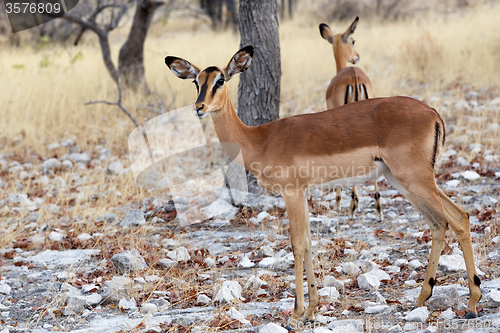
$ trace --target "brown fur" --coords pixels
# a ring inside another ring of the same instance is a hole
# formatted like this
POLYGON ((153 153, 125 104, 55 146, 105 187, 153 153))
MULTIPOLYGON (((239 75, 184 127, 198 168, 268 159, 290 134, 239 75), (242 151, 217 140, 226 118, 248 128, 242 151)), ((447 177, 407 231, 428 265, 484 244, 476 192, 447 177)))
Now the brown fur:
MULTIPOLYGON (((257 127, 247 127, 240 121, 230 100, 227 86, 223 85, 214 95, 207 94, 203 100, 195 104, 195 110, 202 110, 211 114, 219 140, 223 142, 230 142, 239 146, 244 160, 236 160, 257 176, 259 183, 272 190, 279 184, 290 221, 290 235, 295 264, 296 304, 290 323, 296 326, 298 319, 304 314, 311 320, 319 301, 312 260, 311 236, 305 189, 312 183, 340 177, 327 174, 311 175, 310 170, 302 175, 290 172, 278 174, 277 167, 299 168, 309 163, 324 167, 353 165, 369 168, 378 163, 386 167, 384 174, 390 183, 401 191, 429 222, 433 237, 429 265, 417 306, 421 306, 431 293, 430 278, 434 279, 447 225, 455 231, 462 247, 466 264, 470 291, 469 312, 476 314, 476 305, 481 295, 479 287, 474 283, 476 274, 467 214, 449 199, 436 185, 431 164, 434 152, 435 134, 435 122, 442 124, 441 118, 435 111, 423 103, 407 97, 375 98, 345 105, 335 109, 313 114, 305 114, 282 119, 257 127), (306 269, 306 275, 309 286, 309 306, 304 309, 303 276, 303 264, 306 269), (266 167, 272 171, 266 173, 266 167)), ((241 72, 248 67, 253 49, 246 48, 239 51, 226 68, 219 71, 199 72, 196 76, 200 83, 211 86, 219 76, 230 68, 241 72)), ((188 76, 191 70, 184 72, 175 66, 179 60, 167 57, 166 62, 178 77, 188 76)))

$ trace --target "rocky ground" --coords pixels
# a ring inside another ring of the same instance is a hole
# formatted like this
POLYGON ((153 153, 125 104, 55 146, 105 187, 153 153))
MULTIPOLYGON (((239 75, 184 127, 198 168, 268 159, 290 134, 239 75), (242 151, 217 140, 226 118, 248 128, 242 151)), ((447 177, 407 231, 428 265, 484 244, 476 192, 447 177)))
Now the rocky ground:
MULTIPOLYGON (((144 190, 135 196, 123 183, 131 177, 125 161, 111 156, 104 146, 85 153, 71 138, 47 145, 45 154, 5 154, 0 158, 1 180, 0 204, 2 243, 0 266, 0 333, 69 331, 88 332, 283 332, 294 304, 294 263, 288 236, 289 221, 281 198, 264 195, 248 197, 246 205, 234 207, 202 223, 180 227, 171 196, 144 190)), ((498 203, 500 188, 499 152, 485 149, 480 143, 468 144, 477 133, 452 134, 458 125, 452 119, 448 129, 451 134, 438 166, 437 184, 470 214, 472 236, 482 293, 477 320, 462 320, 469 294, 461 248, 453 232, 448 231, 438 271, 437 286, 424 308, 413 309, 425 274, 431 241, 427 225, 420 214, 384 180, 380 182, 384 220, 378 221, 375 214, 372 184, 359 187, 361 208, 353 222, 345 218, 350 196, 344 190, 341 216, 334 213, 335 193, 317 190, 308 193, 315 269, 321 300, 315 323, 304 324, 298 331, 319 333, 334 332, 498 332, 500 328, 500 261, 498 203)), ((211 211, 230 206, 226 192, 219 190, 211 211)), ((479 104, 464 100, 457 105, 472 117, 479 104)), ((500 126, 485 117, 481 120, 487 129, 498 131, 500 126)), ((490 105, 500 106, 500 99, 490 105)))

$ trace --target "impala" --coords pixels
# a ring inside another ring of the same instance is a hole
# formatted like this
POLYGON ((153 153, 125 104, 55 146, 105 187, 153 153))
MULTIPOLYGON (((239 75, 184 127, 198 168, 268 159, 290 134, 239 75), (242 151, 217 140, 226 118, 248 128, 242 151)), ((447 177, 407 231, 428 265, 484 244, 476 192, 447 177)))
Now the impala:
MULTIPOLYGON (((367 75, 359 67, 348 67, 346 63, 356 64, 360 59, 359 55, 354 49, 355 42, 352 36, 356 29, 359 17, 356 18, 346 31, 342 34, 333 35, 329 26, 323 23, 319 27, 320 33, 323 38, 332 44, 336 66, 337 74, 331 81, 326 92, 326 98, 327 108, 330 109, 346 104, 374 97, 371 82, 367 75)), ((348 215, 353 219, 355 210, 358 208, 359 202, 357 190, 355 186, 352 189, 352 197, 348 215)), ((380 196, 376 179, 374 182, 375 190, 375 205, 379 221, 383 219, 382 209, 380 201, 380 196)), ((336 187, 336 199, 337 209, 340 213, 341 203, 341 187, 336 187)))
POLYGON ((194 106, 194 114, 201 119, 211 114, 219 142, 239 146, 239 153, 227 152, 231 156, 239 155, 235 160, 254 174, 263 188, 280 192, 284 200, 290 223, 290 235, 295 264, 295 276, 296 294, 294 310, 289 322, 293 326, 298 325, 298 320, 304 313, 307 319, 312 320, 319 301, 313 266, 308 206, 306 198, 307 188, 331 183, 335 185, 348 181, 356 185, 382 175, 414 205, 428 221, 432 235, 432 244, 428 267, 416 306, 421 307, 431 295, 440 254, 448 224, 454 230, 462 247, 466 265, 470 292, 469 308, 466 318, 476 318, 476 305, 481 295, 473 255, 468 214, 447 197, 436 185, 434 175, 434 164, 444 144, 445 132, 443 121, 436 110, 415 99, 404 97, 376 98, 344 105, 334 109, 318 113, 297 115, 255 127, 248 127, 240 121, 231 102, 226 82, 249 67, 253 56, 253 47, 247 46, 236 53, 225 67, 212 66, 202 70, 183 59, 169 56, 164 60, 173 73, 180 78, 193 80, 198 90, 198 96, 194 106), (309 292, 309 306, 304 309, 303 276, 304 262, 309 292))

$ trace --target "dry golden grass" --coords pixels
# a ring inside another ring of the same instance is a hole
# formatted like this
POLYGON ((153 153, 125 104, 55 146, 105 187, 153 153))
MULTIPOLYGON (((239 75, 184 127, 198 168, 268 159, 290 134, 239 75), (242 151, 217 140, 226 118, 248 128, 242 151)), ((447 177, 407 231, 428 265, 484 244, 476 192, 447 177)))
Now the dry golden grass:
MULTIPOLYGON (((134 127, 116 107, 99 105, 83 106, 88 100, 115 99, 115 87, 103 65, 94 37, 89 34, 85 45, 77 47, 50 46, 36 50, 26 47, 17 49, 3 48, 0 66, 2 77, 0 83, 1 123, 0 130, 7 144, 24 132, 26 138, 15 147, 3 147, 8 152, 28 147, 35 148, 38 153, 46 154, 43 145, 74 134, 83 150, 104 142, 119 155, 126 154, 126 136, 134 127)), ((476 89, 483 86, 500 87, 500 77, 496 74, 500 68, 500 37, 496 32, 496 19, 500 13, 500 6, 488 6, 448 15, 429 15, 401 22, 368 22, 361 19, 355 34, 356 48, 361 56, 360 66, 371 78, 376 96, 419 94, 426 99, 439 94, 441 90, 452 90, 454 97, 462 97, 464 84, 476 89)), ((280 28, 282 63, 282 116, 325 109, 324 95, 326 86, 335 73, 334 61, 331 46, 319 36, 317 25, 321 24, 305 14, 290 21, 285 21, 280 28)), ((162 59, 167 55, 175 55, 186 58, 201 67, 212 65, 224 66, 240 45, 238 36, 229 32, 215 33, 202 28, 179 32, 179 22, 172 20, 169 24, 154 26, 146 46, 146 61, 147 77, 150 87, 161 95, 168 105, 175 94, 174 108, 192 103, 196 92, 190 81, 180 81, 168 71, 162 59)), ((126 101, 128 106, 141 121, 155 115, 136 105, 144 102, 143 98, 135 96, 126 101)), ((114 35, 113 56, 117 56, 119 42, 127 31, 124 27, 114 35)), ((336 31, 344 31, 349 22, 326 22, 336 31)), ((237 79, 230 86, 233 100, 236 104, 237 79)))

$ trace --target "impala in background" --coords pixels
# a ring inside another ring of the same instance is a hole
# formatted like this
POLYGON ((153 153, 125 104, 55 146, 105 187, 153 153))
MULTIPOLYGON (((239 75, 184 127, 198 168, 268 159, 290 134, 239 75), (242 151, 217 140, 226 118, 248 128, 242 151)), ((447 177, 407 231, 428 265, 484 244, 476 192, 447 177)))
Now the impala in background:
MULTIPOLYGON (((356 64, 360 58, 359 54, 354 50, 355 41, 352 36, 356 29, 359 17, 356 18, 346 31, 341 34, 333 34, 329 26, 323 23, 319 25, 320 35, 333 46, 333 50, 336 66, 337 74, 331 81, 326 92, 326 98, 327 108, 330 109, 346 104, 374 97, 371 82, 367 75, 358 67, 348 67, 346 63, 356 64)), ((353 220, 355 211, 359 206, 359 200, 356 186, 353 186, 349 211, 349 217, 353 220)), ((383 219, 382 209, 380 201, 380 196, 378 188, 377 180, 374 181, 375 193, 375 205, 379 221, 383 219)), ((336 198, 337 210, 340 214, 341 204, 341 187, 336 187, 336 198)))

